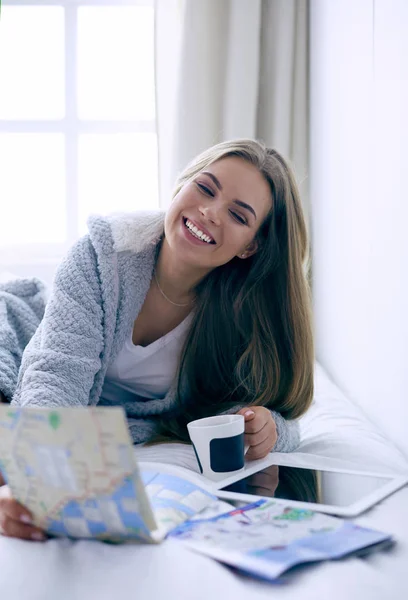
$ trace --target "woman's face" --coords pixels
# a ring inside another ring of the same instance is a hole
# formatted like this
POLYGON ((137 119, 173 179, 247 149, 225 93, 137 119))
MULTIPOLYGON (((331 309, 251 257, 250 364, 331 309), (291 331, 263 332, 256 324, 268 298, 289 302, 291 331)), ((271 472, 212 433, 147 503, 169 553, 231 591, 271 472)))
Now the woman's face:
POLYGON ((181 261, 204 268, 214 268, 229 262, 232 258, 244 254, 246 258, 256 251, 256 243, 252 243, 258 230, 271 207, 272 202, 269 185, 255 166, 237 157, 227 157, 216 162, 205 168, 181 189, 166 212, 165 223, 165 238, 171 249, 181 261), (194 223, 196 228, 210 237, 213 243, 198 240, 187 228, 188 223, 194 223))

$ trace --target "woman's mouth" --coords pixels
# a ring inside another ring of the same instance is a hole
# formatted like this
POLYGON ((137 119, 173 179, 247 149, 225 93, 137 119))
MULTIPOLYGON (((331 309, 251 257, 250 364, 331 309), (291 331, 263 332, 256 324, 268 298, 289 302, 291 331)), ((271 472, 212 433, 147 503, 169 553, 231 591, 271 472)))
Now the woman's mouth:
POLYGON ((205 240, 198 232, 197 228, 195 227, 193 225, 186 217, 182 217, 183 229, 184 233, 188 240, 197 244, 204 245, 214 245, 217 243, 213 239, 206 235, 204 235, 205 240), (195 231, 192 229, 194 227, 195 231))

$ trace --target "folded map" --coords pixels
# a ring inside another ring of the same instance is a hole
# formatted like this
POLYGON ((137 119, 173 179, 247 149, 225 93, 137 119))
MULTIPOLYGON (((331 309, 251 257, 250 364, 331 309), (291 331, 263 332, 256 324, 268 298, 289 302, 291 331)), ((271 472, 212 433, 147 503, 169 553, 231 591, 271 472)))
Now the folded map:
POLYGON ((185 468, 159 463, 138 463, 128 429, 125 413, 121 407, 53 408, 16 407, 0 404, 0 470, 14 497, 32 512, 35 525, 46 531, 50 537, 89 538, 115 543, 158 543, 167 538, 168 543, 179 543, 254 576, 275 580, 291 567, 308 562, 337 558, 393 541, 390 535, 358 526, 349 521, 309 510, 296 508, 283 499, 260 500, 250 504, 243 502, 227 503, 218 499, 209 482, 185 468))

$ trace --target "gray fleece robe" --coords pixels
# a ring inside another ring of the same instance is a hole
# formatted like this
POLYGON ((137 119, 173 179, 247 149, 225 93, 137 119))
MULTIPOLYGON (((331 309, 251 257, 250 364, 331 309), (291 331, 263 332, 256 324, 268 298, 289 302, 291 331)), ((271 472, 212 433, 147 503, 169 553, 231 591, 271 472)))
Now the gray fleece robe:
MULTIPOLYGON (((89 233, 75 243, 57 269, 52 290, 38 327, 32 336, 33 323, 40 314, 38 280, 33 290, 37 300, 30 299, 26 288, 24 298, 19 297, 18 282, 14 282, 11 293, 0 290, 0 389, 7 395, 12 394, 12 405, 27 406, 86 406, 99 404, 107 367, 115 359, 130 333, 146 297, 152 278, 159 240, 163 233, 165 212, 160 210, 129 213, 114 213, 106 217, 92 215, 87 221, 89 233), (21 310, 17 320, 12 310, 18 302, 21 310), (31 321, 28 330, 26 321, 31 321)), ((155 432, 155 417, 166 413, 174 407, 177 381, 174 381, 164 399, 142 399, 136 395, 123 406, 126 412, 133 441, 137 443, 148 441, 155 432)), ((278 413, 271 411, 277 426, 278 439, 274 451, 290 452, 296 449, 299 443, 299 426, 297 421, 287 421, 278 413)), ((182 390, 186 394, 186 385, 182 382, 182 390)))

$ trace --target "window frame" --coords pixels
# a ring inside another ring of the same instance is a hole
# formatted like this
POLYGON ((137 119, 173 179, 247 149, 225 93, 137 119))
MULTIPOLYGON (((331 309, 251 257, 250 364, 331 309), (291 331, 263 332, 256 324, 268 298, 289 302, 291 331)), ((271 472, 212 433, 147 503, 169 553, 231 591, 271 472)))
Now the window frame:
POLYGON ((154 8, 155 0, 2 0, 2 6, 56 6, 64 8, 64 28, 65 116, 61 119, 44 120, 20 119, 0 119, 0 133, 59 133, 64 135, 65 149, 65 208, 67 240, 60 243, 50 243, 8 244, 0 247, 0 268, 13 267, 13 265, 30 265, 35 264, 52 265, 61 260, 73 243, 79 238, 78 213, 78 153, 79 135, 86 133, 156 133, 156 120, 129 120, 113 119, 95 120, 79 119, 76 106, 77 78, 77 14, 78 8, 89 6, 94 7, 112 7, 131 6, 150 7, 154 8))

